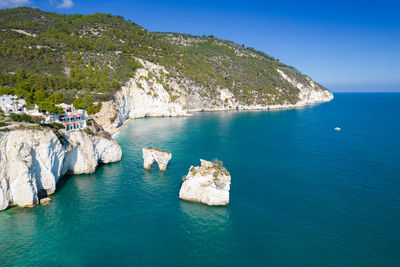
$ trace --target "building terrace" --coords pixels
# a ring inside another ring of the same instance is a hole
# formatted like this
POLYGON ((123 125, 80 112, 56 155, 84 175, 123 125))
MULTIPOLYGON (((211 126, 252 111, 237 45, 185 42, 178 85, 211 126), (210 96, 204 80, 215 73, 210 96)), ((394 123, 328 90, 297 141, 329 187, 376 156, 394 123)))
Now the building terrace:
POLYGON ((85 110, 79 109, 76 110, 73 106, 74 105, 70 105, 62 103, 55 106, 63 107, 64 113, 58 114, 47 114, 46 117, 46 122, 58 122, 63 124, 66 130, 81 129, 86 128, 87 124, 87 120, 85 110))

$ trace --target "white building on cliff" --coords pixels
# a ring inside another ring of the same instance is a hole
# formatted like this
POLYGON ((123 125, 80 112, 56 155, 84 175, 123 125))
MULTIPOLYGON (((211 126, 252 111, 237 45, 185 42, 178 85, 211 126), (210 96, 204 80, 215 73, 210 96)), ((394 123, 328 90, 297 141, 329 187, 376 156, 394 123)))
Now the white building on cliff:
POLYGON ((85 110, 80 109, 76 110, 73 106, 74 105, 70 105, 62 103, 55 106, 63 107, 64 113, 60 114, 50 114, 46 115, 46 122, 58 122, 63 124, 66 130, 81 129, 86 128, 87 124, 87 120, 85 110))
POLYGON ((1 95, 0 98, 0 109, 6 114, 15 113, 19 114, 20 113, 25 113, 27 112, 26 108, 26 104, 25 100, 21 99, 20 99, 15 95, 1 95))

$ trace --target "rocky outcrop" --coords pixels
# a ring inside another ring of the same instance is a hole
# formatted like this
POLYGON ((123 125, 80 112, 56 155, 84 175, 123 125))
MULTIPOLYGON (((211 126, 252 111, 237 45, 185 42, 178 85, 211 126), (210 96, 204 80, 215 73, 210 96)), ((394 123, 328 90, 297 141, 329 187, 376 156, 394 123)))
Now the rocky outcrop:
POLYGON ((298 89, 299 89, 299 101, 295 105, 302 106, 316 103, 325 102, 330 102, 333 98, 333 94, 328 90, 322 88, 309 78, 305 76, 305 81, 301 82, 297 80, 293 77, 291 77, 278 68, 277 70, 281 76, 290 83, 298 89))
POLYGON ((170 152, 164 151, 160 149, 151 147, 147 147, 142 149, 144 162, 144 169, 149 170, 154 161, 156 161, 159 167, 160 172, 161 171, 166 171, 166 168, 169 161, 172 157, 172 155, 170 152))
POLYGON ((207 161, 201 159, 201 166, 195 167, 191 166, 188 173, 185 177, 179 193, 179 197, 184 200, 195 202, 198 202, 212 206, 217 205, 227 205, 229 202, 229 193, 231 181, 231 177, 228 171, 223 167, 222 162, 218 161, 213 162, 207 161))
POLYGON ((182 93, 177 90, 175 92, 162 82, 161 78, 168 74, 165 68, 147 61, 141 60, 140 61, 144 68, 137 70, 134 77, 129 80, 115 95, 115 103, 119 112, 118 117, 115 121, 115 127, 122 125, 123 121, 130 118, 156 117, 169 116, 187 116, 189 115, 184 108, 184 103, 177 101, 178 95, 182 93))
POLYGON ((47 197, 40 199, 40 204, 44 206, 48 205, 52 200, 51 198, 47 197))
POLYGON ((119 146, 114 140, 106 138, 100 135, 91 135, 83 131, 72 131, 65 134, 64 137, 58 136, 51 130, 46 128, 40 129, 18 129, 7 132, 0 132, 0 210, 3 210, 10 206, 17 205, 22 207, 27 206, 32 206, 38 204, 40 198, 54 193, 56 189, 56 185, 59 178, 67 173, 74 174, 91 173, 95 171, 99 163, 107 163, 119 161, 122 156, 122 152, 119 146))
POLYGON ((118 117, 118 111, 114 101, 109 100, 111 101, 103 101, 102 103, 102 107, 100 111, 100 112, 91 115, 91 116, 97 123, 97 124, 101 125, 104 130, 111 134, 114 134, 117 130, 117 126, 119 126, 117 121, 118 117))

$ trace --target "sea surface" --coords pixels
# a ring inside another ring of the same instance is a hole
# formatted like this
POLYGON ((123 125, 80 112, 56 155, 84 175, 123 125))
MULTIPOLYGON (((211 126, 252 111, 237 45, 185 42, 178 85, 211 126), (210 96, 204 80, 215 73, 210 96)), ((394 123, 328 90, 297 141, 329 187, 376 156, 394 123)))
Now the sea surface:
POLYGON ((123 150, 122 162, 101 166, 95 174, 74 176, 61 179, 51 205, 32 208, 12 208, 0 213, 0 265, 31 266, 298 266, 400 266, 400 93, 358 93, 354 94, 336 94, 332 102, 306 108, 280 111, 226 112, 201 112, 189 118, 150 118, 134 120, 122 131, 117 139, 123 150), (214 207, 182 201, 178 197, 183 175, 186 175, 190 166, 200 164, 199 158, 210 160, 218 158, 232 175, 229 207, 214 207), (159 172, 155 165, 151 171, 144 171, 141 148, 146 146, 155 146, 172 152, 172 158, 166 172, 159 172), (334 131, 337 126, 343 130, 334 131))

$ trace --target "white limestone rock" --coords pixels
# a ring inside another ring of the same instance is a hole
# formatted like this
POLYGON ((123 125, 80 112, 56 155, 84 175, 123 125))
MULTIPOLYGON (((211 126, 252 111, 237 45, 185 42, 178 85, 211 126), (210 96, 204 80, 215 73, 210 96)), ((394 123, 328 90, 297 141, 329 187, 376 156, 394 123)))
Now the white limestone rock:
POLYGON ((91 138, 94 148, 96 157, 99 162, 100 163, 105 164, 114 162, 119 161, 122 157, 122 151, 120 146, 111 138, 106 138, 98 136, 94 136, 91 138))
POLYGON ((90 135, 83 131, 72 131, 68 133, 67 137, 72 147, 72 148, 67 151, 63 171, 63 173, 84 174, 93 173, 96 169, 99 163, 110 163, 118 161, 122 158, 122 151, 119 145, 112 139, 103 137, 99 135, 90 135))
POLYGON ((65 155, 65 150, 54 133, 51 130, 45 129, 43 131, 35 130, 16 130, 0 133, 0 182, 1 186, 0 193, 0 211, 12 205, 29 206, 38 204, 38 194, 51 194, 55 192, 57 181, 62 174, 61 171, 65 155))
POLYGON ((202 165, 195 167, 191 166, 188 173, 185 178, 179 193, 179 197, 184 200, 195 202, 198 202, 212 206, 229 205, 229 193, 231 181, 231 177, 228 171, 223 166, 222 162, 218 161, 212 162, 200 159, 202 165))
POLYGON ((299 96, 300 100, 296 105, 299 106, 323 102, 328 102, 333 99, 333 95, 330 91, 320 87, 313 81, 310 78, 306 77, 307 82, 299 82, 294 78, 289 76, 281 70, 277 68, 277 70, 284 79, 300 90, 299 96))
POLYGON ((163 67, 144 60, 138 59, 144 67, 136 71, 135 76, 130 79, 117 93, 115 97, 118 111, 118 117, 114 123, 116 127, 122 125, 123 121, 130 118, 156 117, 169 116, 186 116, 190 115, 183 109, 183 104, 177 102, 172 99, 173 94, 167 91, 166 85, 161 82, 162 77, 168 73, 163 67))
POLYGON ((94 146, 88 134, 82 131, 74 131, 68 133, 68 139, 72 147, 66 154, 65 163, 63 167, 63 173, 84 174, 93 173, 98 165, 98 159, 95 150, 94 146))
POLYGON ((60 177, 67 173, 75 174, 88 173, 94 172, 99 163, 106 163, 119 161, 122 156, 121 147, 113 140, 100 135, 90 135, 83 131, 72 131, 65 134, 65 140, 68 144, 63 145, 58 137, 50 130, 46 128, 39 129, 20 129, 7 132, 0 132, 0 210, 3 210, 10 206, 17 205, 22 207, 29 206, 33 206, 39 204, 39 197, 49 195, 54 193, 56 189, 56 185, 60 177))
POLYGON ((45 198, 40 199, 40 204, 44 206, 48 205, 52 200, 51 198, 47 197, 45 198))
POLYGON ((166 168, 169 161, 172 157, 172 155, 170 152, 164 151, 160 149, 151 147, 147 147, 142 149, 144 162, 144 169, 149 170, 154 161, 156 161, 159 167, 160 172, 161 171, 166 171, 166 168))

